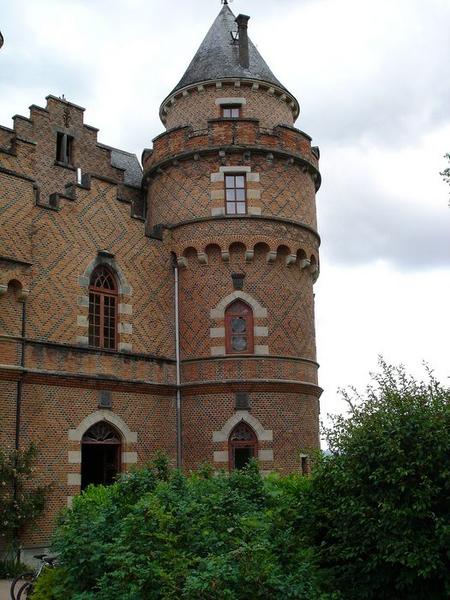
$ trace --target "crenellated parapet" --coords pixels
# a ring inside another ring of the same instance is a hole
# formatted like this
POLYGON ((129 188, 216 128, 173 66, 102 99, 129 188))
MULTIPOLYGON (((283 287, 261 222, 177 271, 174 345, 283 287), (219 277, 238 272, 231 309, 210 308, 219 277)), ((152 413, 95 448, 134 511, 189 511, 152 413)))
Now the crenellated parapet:
POLYGON ((318 147, 311 147, 311 138, 300 130, 284 125, 278 125, 272 129, 262 128, 258 119, 233 119, 209 119, 205 130, 195 130, 190 126, 179 127, 162 134, 153 140, 153 151, 145 153, 143 158, 145 178, 147 180, 171 164, 176 166, 179 161, 189 159, 198 160, 203 154, 216 153, 221 161, 225 162, 227 154, 243 153, 246 160, 250 160, 252 153, 259 154, 264 154, 269 161, 278 156, 303 166, 305 171, 309 172, 315 183, 316 191, 320 186, 320 176, 318 168, 319 154, 318 147))

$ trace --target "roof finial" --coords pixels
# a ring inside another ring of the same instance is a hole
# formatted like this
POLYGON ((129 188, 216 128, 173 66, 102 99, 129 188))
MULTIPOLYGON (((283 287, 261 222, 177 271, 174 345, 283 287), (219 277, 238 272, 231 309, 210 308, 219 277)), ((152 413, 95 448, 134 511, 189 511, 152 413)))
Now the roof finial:
POLYGON ((228 5, 228 0, 221 0, 221 3, 225 5, 228 5))

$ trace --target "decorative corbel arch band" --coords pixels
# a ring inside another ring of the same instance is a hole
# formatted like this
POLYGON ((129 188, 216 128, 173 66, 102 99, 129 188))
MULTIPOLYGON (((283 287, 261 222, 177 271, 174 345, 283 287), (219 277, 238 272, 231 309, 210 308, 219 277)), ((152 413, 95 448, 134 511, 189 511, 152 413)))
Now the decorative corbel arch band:
POLYGON ((252 172, 250 166, 240 166, 223 166, 219 168, 219 172, 215 172, 210 174, 211 186, 210 196, 211 204, 211 216, 220 216, 225 214, 225 187, 224 185, 226 173, 241 174, 246 176, 246 187, 247 213, 253 215, 261 215, 261 197, 260 174, 257 172, 252 172))
MULTIPOLYGON (((135 449, 137 441, 137 432, 132 431, 121 417, 109 410, 99 410, 92 413, 82 420, 76 429, 68 429, 68 441, 73 448, 76 443, 77 450, 68 450, 68 463, 67 486, 78 489, 73 491, 79 492, 79 488, 81 484, 81 462, 82 458, 81 447, 81 443, 84 433, 93 425, 102 421, 106 421, 115 427, 121 435, 123 439, 121 461, 122 465, 136 464, 137 460, 137 453, 135 449)), ((71 505, 73 494, 67 496, 67 505, 71 505)))
MULTIPOLYGON (((259 420, 246 410, 238 411, 229 418, 220 431, 213 431, 213 443, 228 443, 230 435, 236 425, 242 421, 246 422, 254 430, 259 442, 273 442, 273 431, 265 429, 259 420)), ((213 458, 215 464, 222 463, 227 463, 229 459, 228 450, 214 451, 213 458)), ((258 459, 265 462, 273 462, 273 449, 269 448, 265 448, 258 451, 258 459)))
POLYGON ((118 351, 132 352, 132 340, 133 326, 129 321, 132 314, 132 307, 131 300, 133 293, 132 287, 130 286, 112 254, 106 251, 100 251, 97 256, 86 268, 83 273, 79 278, 78 282, 81 289, 81 294, 78 300, 77 331, 76 342, 81 345, 88 345, 89 341, 87 333, 89 325, 88 317, 89 313, 89 288, 91 276, 95 268, 101 265, 107 265, 115 274, 117 279, 119 299, 118 308, 118 316, 117 331, 119 335, 118 351))
MULTIPOLYGON (((255 341, 262 342, 261 338, 268 338, 267 313, 267 309, 261 305, 258 301, 249 294, 243 291, 237 290, 224 297, 210 312, 210 319, 215 322, 216 326, 210 328, 210 339, 218 342, 222 345, 215 345, 211 346, 211 356, 222 356, 226 354, 225 339, 225 311, 228 305, 237 299, 241 299, 252 307, 254 320, 259 322, 258 326, 255 324, 253 333, 255 341), (262 326, 261 321, 264 323, 262 326)), ((255 343, 254 352, 257 355, 269 355, 269 348, 267 344, 255 343)))

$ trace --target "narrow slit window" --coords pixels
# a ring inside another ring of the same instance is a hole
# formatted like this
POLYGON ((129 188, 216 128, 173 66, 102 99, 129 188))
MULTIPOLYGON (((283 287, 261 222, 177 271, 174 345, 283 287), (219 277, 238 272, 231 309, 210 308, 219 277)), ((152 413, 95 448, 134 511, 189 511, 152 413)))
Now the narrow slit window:
POLYGON ((246 214, 247 210, 246 178, 245 174, 227 174, 225 177, 225 188, 226 210, 226 214, 233 215, 246 214))
POLYGON ((240 118, 241 114, 241 107, 238 105, 223 105, 221 106, 222 116, 224 118, 240 118))
POLYGON ((89 345, 94 347, 115 350, 117 345, 117 288, 114 276, 107 268, 102 266, 96 269, 91 278, 91 282, 89 290, 89 345))
POLYGON ((58 132, 57 137, 56 160, 61 163, 67 164, 71 164, 72 162, 73 141, 73 137, 69 135, 64 133, 58 132))

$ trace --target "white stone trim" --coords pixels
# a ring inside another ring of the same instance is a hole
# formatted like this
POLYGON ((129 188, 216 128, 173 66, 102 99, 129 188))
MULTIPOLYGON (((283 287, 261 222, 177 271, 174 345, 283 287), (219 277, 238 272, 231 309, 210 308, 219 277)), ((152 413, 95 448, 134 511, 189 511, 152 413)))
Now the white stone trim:
POLYGON ((262 213, 261 207, 252 206, 248 206, 248 214, 260 216, 259 215, 263 214, 262 213))
POLYGON ((225 336, 225 328, 223 327, 217 327, 215 328, 210 328, 210 338, 224 338, 225 336))
POLYGON ((84 346, 88 346, 89 344, 89 338, 86 336, 77 336, 76 339, 76 343, 84 346))
POLYGON ((215 463, 228 463, 229 457, 228 451, 214 451, 213 455, 213 459, 215 463))
POLYGON ((79 278, 79 285, 82 287, 89 287, 90 280, 92 273, 96 267, 103 265, 109 266, 116 276, 118 287, 118 294, 132 296, 133 292, 132 288, 128 283, 122 271, 118 266, 114 257, 103 256, 99 254, 86 268, 83 273, 79 278))
POLYGON ((246 98, 230 97, 228 98, 218 98, 215 100, 215 104, 219 106, 222 105, 246 105, 247 103, 246 98))
POLYGON ((85 307, 89 307, 89 296, 87 296, 83 295, 78 298, 78 305, 81 306, 85 307))
POLYGON ((225 310, 229 304, 235 300, 240 299, 248 303, 252 307, 254 316, 256 318, 267 318, 267 309, 260 304, 257 300, 244 291, 237 290, 223 298, 214 308, 210 310, 210 319, 223 319, 225 315, 225 310))
POLYGON ((268 462, 274 460, 274 456, 273 451, 272 449, 260 449, 258 453, 258 457, 260 461, 268 462))
POLYGON ((268 337, 268 327, 260 326, 255 326, 254 329, 254 336, 257 337, 268 337))
POLYGON ((228 97, 230 98, 218 98, 215 100, 215 104, 219 106, 222 105, 246 105, 247 101, 246 102, 246 98, 232 97, 228 97))
POLYGON ((122 463, 127 464, 136 464, 138 460, 138 457, 137 452, 123 452, 122 455, 122 463))
POLYGON ((213 356, 222 356, 226 354, 226 350, 225 346, 214 346, 216 347, 211 347, 210 352, 212 357, 213 356))
POLYGON ((247 200, 260 200, 261 198, 261 191, 257 189, 255 189, 249 188, 251 189, 247 189, 247 200))
POLYGON ((219 183, 224 181, 224 173, 220 172, 214 172, 210 174, 210 179, 211 183, 219 183))
POLYGON ((222 442, 228 442, 231 432, 238 423, 242 421, 246 422, 250 426, 252 427, 256 434, 259 441, 264 441, 273 442, 273 430, 265 430, 260 421, 253 416, 249 411, 236 411, 227 421, 223 427, 222 430, 213 432, 213 442, 217 443, 222 442))
POLYGON ((77 315, 77 326, 83 328, 88 328, 89 326, 88 317, 87 317, 84 315, 77 315))
MULTIPOLYGON (((101 409, 92 413, 82 420, 78 427, 75 429, 69 429, 68 434, 68 439, 71 441, 81 442, 83 435, 91 426, 100 421, 105 421, 113 425, 119 430, 127 444, 136 443, 137 441, 137 432, 132 432, 122 418, 117 415, 113 412, 105 409, 101 409)), ((81 452, 71 453, 79 455, 79 460, 75 461, 70 461, 71 452, 69 452, 69 462, 81 462, 81 452)))
POLYGON ((221 190, 211 190, 210 195, 210 199, 213 200, 224 200, 225 198, 225 193, 224 189, 219 189, 221 190))
POLYGON ((211 209, 211 216, 223 216, 225 213, 225 208, 223 207, 215 207, 211 209))
POLYGON ((241 173, 247 173, 251 172, 251 167, 249 166, 243 166, 238 165, 234 166, 223 166, 218 169, 222 173, 234 173, 236 172, 241 173))
MULTIPOLYGON (((71 464, 81 464, 81 451, 68 451, 68 463, 71 464)), ((70 431, 72 430, 69 430, 69 439, 71 439, 70 436, 70 431)))
POLYGON ((80 486, 81 484, 81 474, 79 473, 68 473, 67 476, 67 485, 72 486, 80 486))
POLYGON ((269 346, 267 345, 255 345, 254 351, 255 355, 269 355, 269 346))
POLYGON ((67 507, 70 508, 72 507, 73 500, 74 496, 67 496, 67 507))
POLYGON ((119 303, 118 308, 118 313, 121 314, 132 315, 132 305, 129 304, 119 303))
POLYGON ((132 334, 133 332, 133 328, 132 324, 119 322, 118 325, 118 332, 121 333, 128 334, 132 334))
POLYGON ((258 183, 260 182, 260 173, 258 172, 249 172, 247 175, 247 182, 251 182, 258 183))
POLYGON ((129 343, 120 342, 118 345, 118 351, 121 352, 131 352, 132 350, 132 345, 133 344, 129 343))

